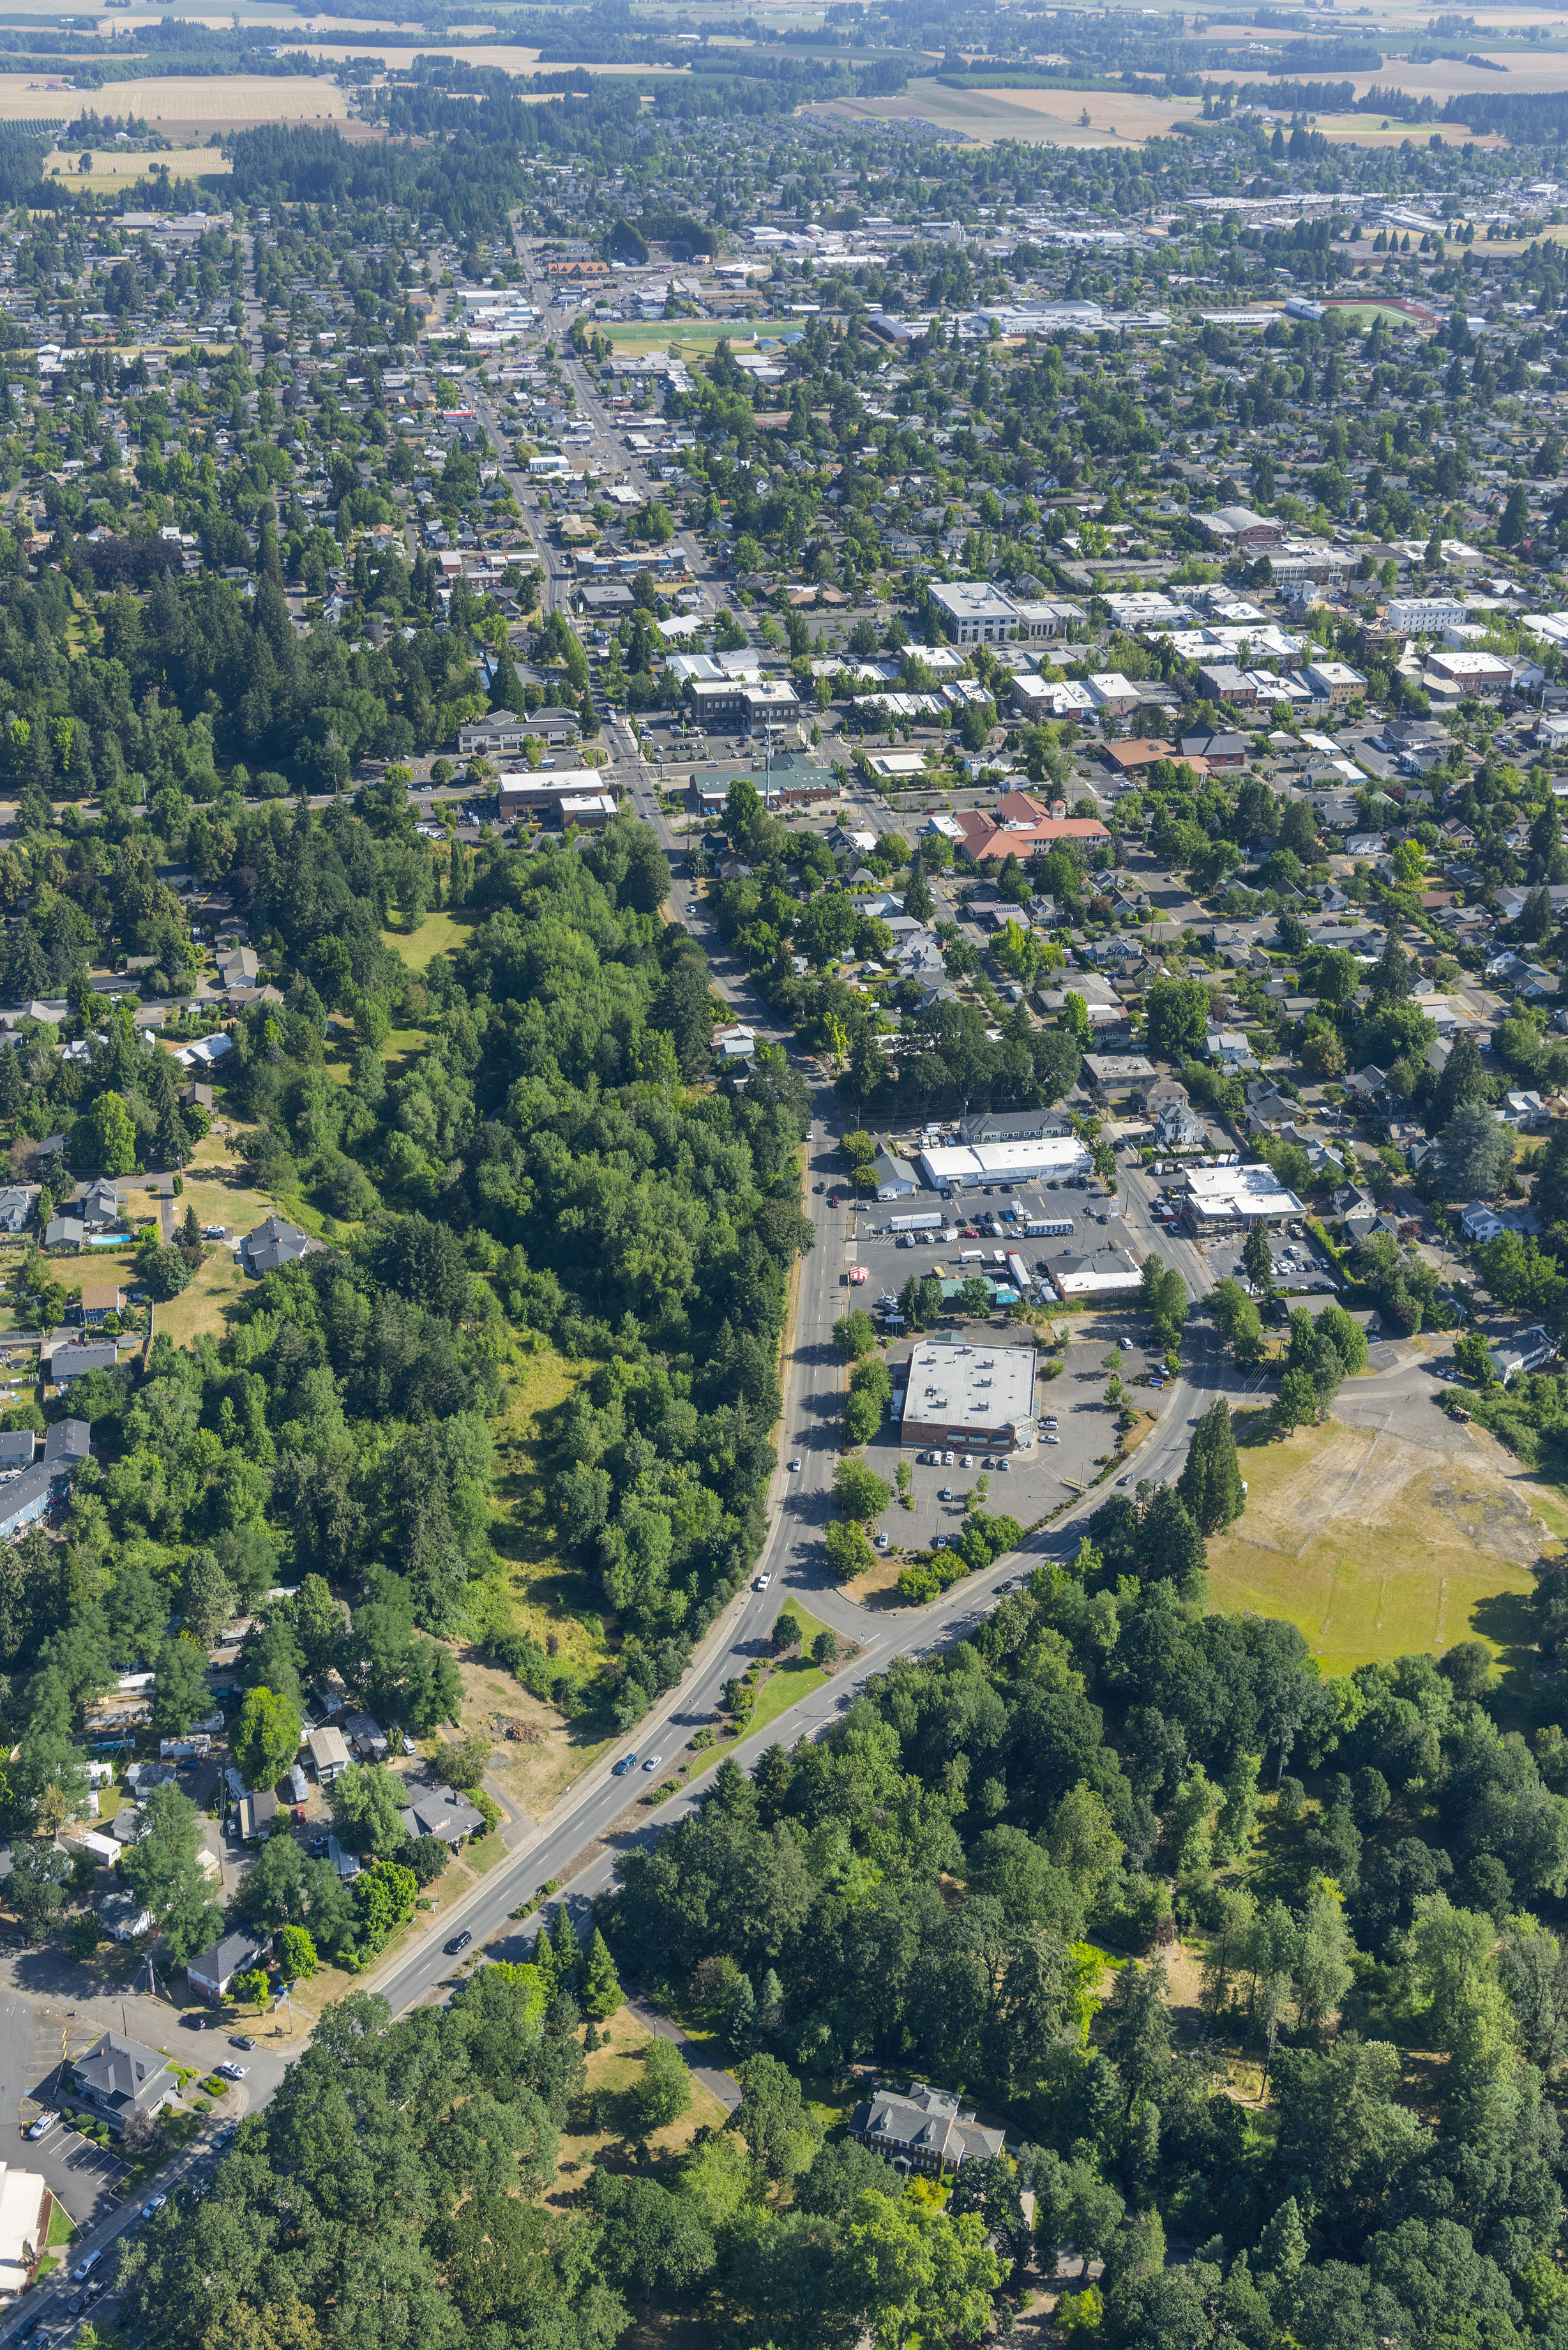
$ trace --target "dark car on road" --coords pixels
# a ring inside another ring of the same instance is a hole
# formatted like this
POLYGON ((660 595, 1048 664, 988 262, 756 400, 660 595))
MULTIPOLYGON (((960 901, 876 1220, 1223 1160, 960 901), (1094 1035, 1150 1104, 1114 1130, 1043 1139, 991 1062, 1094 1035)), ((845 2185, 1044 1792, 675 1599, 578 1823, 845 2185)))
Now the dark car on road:
POLYGON ((464 1930, 446 1941, 444 1949, 447 1955, 457 1955, 471 1945, 472 1938, 471 1932, 464 1930))

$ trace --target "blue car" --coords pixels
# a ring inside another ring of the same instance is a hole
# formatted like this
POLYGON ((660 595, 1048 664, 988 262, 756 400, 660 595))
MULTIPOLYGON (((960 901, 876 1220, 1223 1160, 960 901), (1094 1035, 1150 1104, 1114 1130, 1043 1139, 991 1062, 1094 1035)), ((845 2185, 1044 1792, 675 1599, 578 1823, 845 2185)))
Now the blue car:
POLYGON ((613 1766, 611 1775, 618 1777, 628 1774, 636 1767, 638 1758, 634 1752, 623 1758, 613 1766))

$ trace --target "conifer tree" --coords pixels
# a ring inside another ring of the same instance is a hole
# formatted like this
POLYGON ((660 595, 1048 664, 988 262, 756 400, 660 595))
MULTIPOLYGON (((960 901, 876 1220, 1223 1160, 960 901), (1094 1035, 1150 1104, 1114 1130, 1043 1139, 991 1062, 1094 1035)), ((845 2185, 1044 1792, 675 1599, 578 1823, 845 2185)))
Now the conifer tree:
POLYGON ((583 2004, 589 2016, 600 2022, 605 2021, 623 2004, 624 1995, 616 1968, 601 1931, 595 1928, 587 1961, 583 1988, 583 2004))
POLYGON ((1199 1529, 1207 1537, 1226 1530, 1241 1514, 1245 1502, 1228 1404, 1220 1398, 1204 1414, 1193 1434, 1178 1489, 1199 1529))

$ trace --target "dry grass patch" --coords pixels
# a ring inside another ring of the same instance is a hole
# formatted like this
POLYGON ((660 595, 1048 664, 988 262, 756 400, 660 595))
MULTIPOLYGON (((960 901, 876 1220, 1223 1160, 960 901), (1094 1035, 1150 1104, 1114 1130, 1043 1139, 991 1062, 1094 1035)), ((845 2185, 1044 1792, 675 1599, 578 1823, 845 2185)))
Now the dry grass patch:
MULTIPOLYGON (((1210 1594, 1216 1607, 1284 1617, 1299 1626, 1325 1672, 1345 1672, 1371 1659, 1446 1648, 1479 1636, 1501 1653, 1528 1649, 1532 1634, 1524 1597, 1532 1589, 1530 1564, 1551 1535, 1539 1513, 1535 1487, 1481 1451, 1435 1463, 1432 1451, 1388 1433, 1330 1422, 1283 1440, 1243 1448, 1243 1467, 1250 1485, 1246 1513, 1230 1534, 1210 1545, 1210 1594)), ((1237 1415, 1241 1426, 1262 1416, 1237 1415)))
MULTIPOLYGON (((654 2035, 625 2007, 600 2028, 603 2044, 587 2057, 587 2088, 582 2103, 562 2134, 557 2182, 544 2199, 565 2207, 593 2167, 607 2160, 614 2167, 620 2149, 641 2137, 631 2110, 631 2093, 641 2074, 640 2054, 654 2035), (603 2102, 605 2127, 595 2131, 589 2120, 597 2099, 603 2102)), ((678 2121, 649 2135, 647 2142, 661 2163, 684 2156, 700 2127, 722 2128, 728 2118, 724 2108, 707 2088, 693 2077, 691 2106, 678 2121)))

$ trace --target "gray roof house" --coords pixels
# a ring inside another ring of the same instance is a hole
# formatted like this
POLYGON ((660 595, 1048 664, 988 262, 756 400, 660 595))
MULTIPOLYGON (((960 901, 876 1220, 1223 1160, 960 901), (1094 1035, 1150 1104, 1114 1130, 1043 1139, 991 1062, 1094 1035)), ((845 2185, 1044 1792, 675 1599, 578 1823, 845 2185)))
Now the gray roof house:
POLYGON ((303 1257, 311 1245, 304 1233, 273 1213, 255 1231, 243 1238, 239 1253, 244 1272, 255 1279, 303 1257))
POLYGON ((995 2157, 1003 2150, 1004 2132, 979 2126, 973 2113, 961 2111, 957 2095, 915 2083, 907 2095, 878 2088, 872 2097, 857 2106, 848 2124, 849 2135, 885 2158, 898 2169, 933 2175, 959 2168, 965 2159, 995 2157))
POLYGON ((452 1790, 417 1794, 411 1804, 400 1814, 410 1838, 433 1834, 454 1846, 483 1826, 483 1815, 462 1794, 452 1790))
POLYGON ((234 1976, 251 1967, 265 1946, 265 1938, 246 1929, 231 1930, 209 1949, 188 1961, 187 1977, 192 1991, 215 2006, 222 2002, 234 1976))
POLYGON ((909 1160, 892 1150, 886 1138, 877 1148, 875 1163, 877 1199, 884 1201, 912 1195, 917 1187, 917 1177, 909 1160))
POLYGON ((177 2084, 162 2054, 109 2030, 73 2066, 80 2099, 102 2116, 111 2132, 121 2135, 133 2114, 153 2114, 177 2100, 177 2084))

